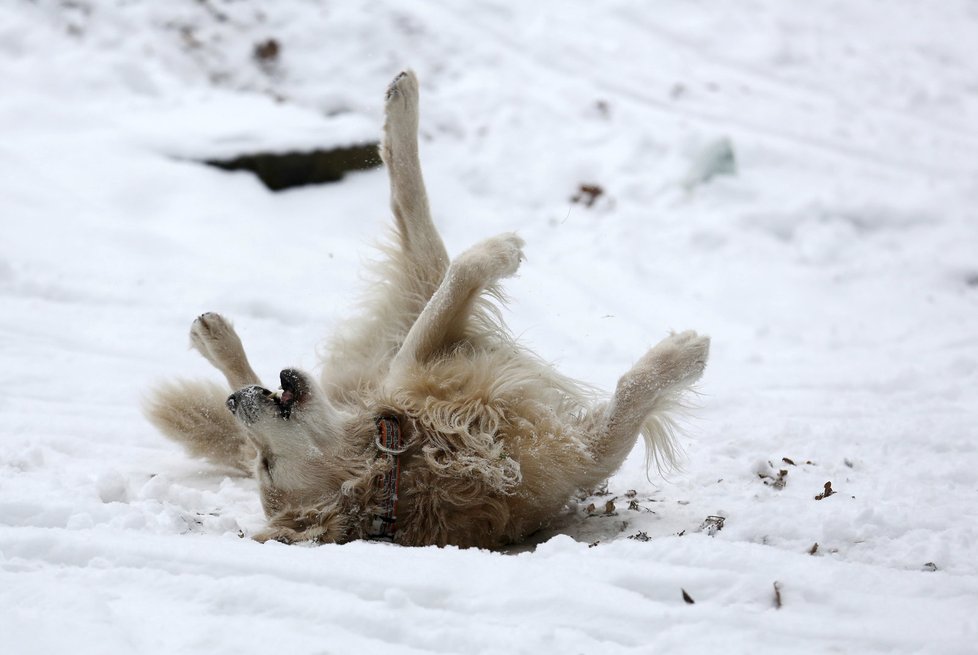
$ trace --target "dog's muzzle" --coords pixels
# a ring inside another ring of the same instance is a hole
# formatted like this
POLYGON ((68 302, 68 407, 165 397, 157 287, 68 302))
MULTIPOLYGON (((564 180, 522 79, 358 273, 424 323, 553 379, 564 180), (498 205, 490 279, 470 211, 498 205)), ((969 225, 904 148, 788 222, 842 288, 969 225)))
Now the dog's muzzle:
POLYGON ((258 385, 254 385, 244 388, 230 395, 226 402, 226 407, 240 420, 247 425, 255 424, 268 409, 274 408, 277 404, 273 392, 258 385))

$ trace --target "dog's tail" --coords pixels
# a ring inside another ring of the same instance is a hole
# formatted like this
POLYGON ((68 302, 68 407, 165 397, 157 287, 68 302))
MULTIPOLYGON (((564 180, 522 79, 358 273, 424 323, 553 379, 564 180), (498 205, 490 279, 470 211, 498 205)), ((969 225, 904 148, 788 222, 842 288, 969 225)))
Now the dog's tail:
POLYGON ((158 386, 144 404, 144 413, 149 421, 166 436, 180 444, 193 456, 204 458, 218 465, 230 467, 249 474, 253 473, 253 465, 257 452, 249 442, 241 425, 225 407, 227 392, 222 385, 205 381, 178 381, 158 386))

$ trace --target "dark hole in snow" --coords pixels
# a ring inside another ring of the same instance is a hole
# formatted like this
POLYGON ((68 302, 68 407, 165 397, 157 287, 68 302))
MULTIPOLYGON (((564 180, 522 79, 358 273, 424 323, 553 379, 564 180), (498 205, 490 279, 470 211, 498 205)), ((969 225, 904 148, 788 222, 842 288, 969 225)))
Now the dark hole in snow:
POLYGON ((243 155, 230 159, 205 160, 206 164, 225 170, 244 170, 254 172, 269 190, 277 191, 300 186, 340 181, 348 171, 367 170, 381 165, 377 142, 327 149, 320 149, 304 152, 272 153, 259 153, 243 155))

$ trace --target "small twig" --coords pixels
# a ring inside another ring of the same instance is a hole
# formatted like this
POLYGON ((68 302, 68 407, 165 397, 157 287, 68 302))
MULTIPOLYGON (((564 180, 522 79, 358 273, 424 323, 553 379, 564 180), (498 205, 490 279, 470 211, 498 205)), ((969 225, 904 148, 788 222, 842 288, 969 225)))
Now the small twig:
POLYGON ((775 608, 779 610, 782 606, 781 587, 780 582, 776 581, 773 583, 774 593, 774 600, 775 608))

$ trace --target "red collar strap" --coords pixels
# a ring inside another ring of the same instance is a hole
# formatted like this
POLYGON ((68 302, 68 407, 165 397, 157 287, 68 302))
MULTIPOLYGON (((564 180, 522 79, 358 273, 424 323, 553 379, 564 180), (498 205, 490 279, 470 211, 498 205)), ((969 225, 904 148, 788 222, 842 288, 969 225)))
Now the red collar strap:
POLYGON ((396 523, 401 464, 399 455, 406 451, 402 446, 402 437, 398 419, 392 416, 381 416, 376 419, 377 433, 375 440, 375 445, 380 452, 386 454, 391 460, 390 470, 385 473, 381 485, 382 498, 380 504, 380 513, 374 515, 369 537, 375 539, 393 540, 396 529, 396 523))

